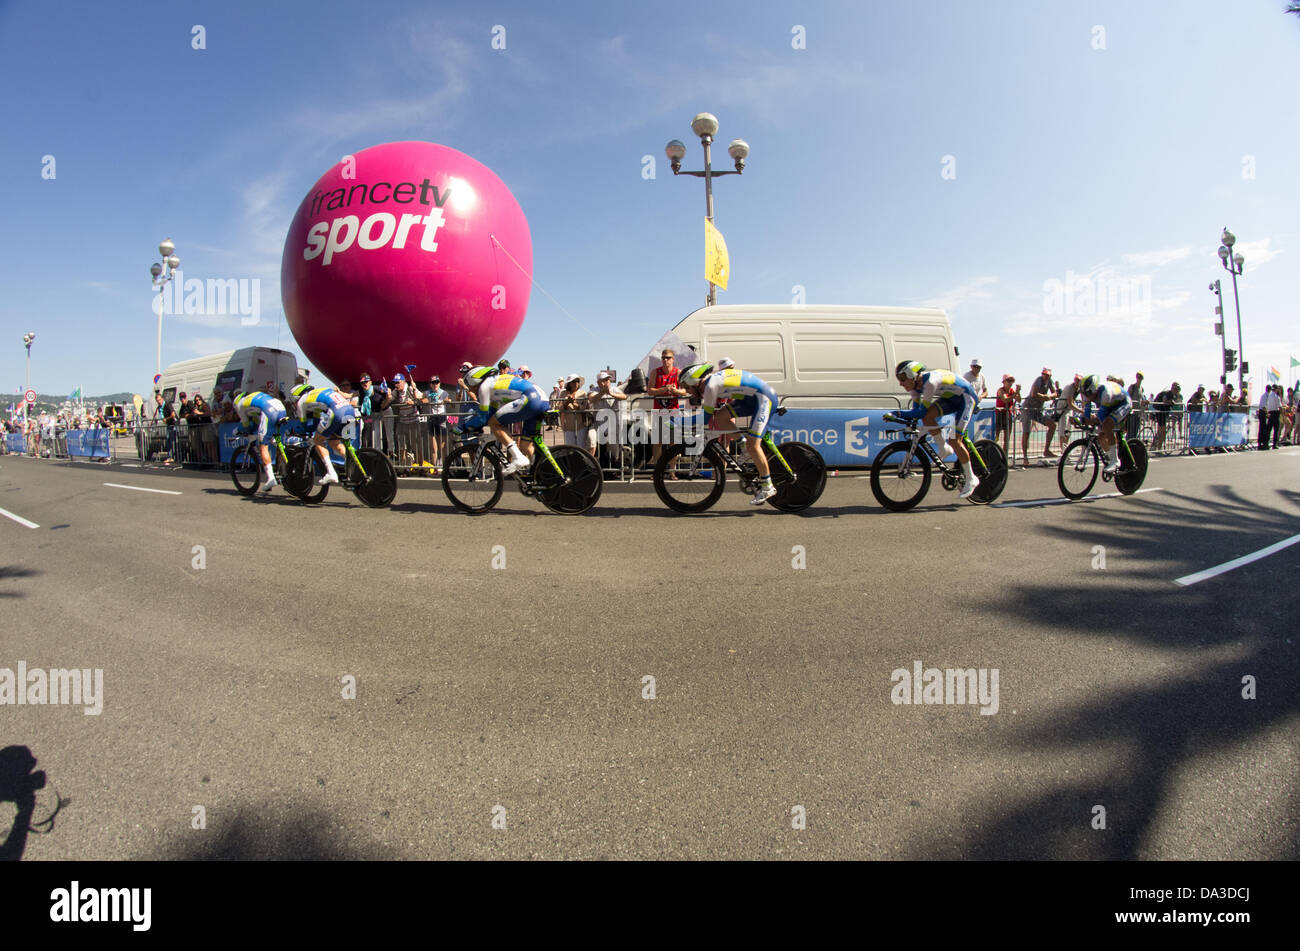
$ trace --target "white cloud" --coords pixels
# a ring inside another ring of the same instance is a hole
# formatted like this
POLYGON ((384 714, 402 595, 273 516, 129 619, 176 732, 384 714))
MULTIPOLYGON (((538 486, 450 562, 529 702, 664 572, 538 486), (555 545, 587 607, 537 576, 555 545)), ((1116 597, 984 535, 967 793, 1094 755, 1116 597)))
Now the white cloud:
POLYGON ((1272 238, 1265 238, 1254 241, 1238 241, 1233 248, 1234 253, 1241 253, 1245 259, 1245 269, 1249 270, 1268 263, 1282 253, 1282 251, 1270 248, 1272 238))
POLYGON ((984 275, 975 278, 965 283, 922 301, 922 306, 943 309, 950 314, 967 301, 978 299, 983 300, 992 299, 993 295, 987 288, 997 284, 1000 280, 995 276, 984 275))

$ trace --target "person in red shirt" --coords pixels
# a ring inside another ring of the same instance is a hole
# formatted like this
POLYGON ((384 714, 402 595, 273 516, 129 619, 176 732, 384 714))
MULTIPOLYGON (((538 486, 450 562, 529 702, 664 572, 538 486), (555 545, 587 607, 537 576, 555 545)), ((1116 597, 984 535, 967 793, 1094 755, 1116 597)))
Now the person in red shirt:
MULTIPOLYGON (((678 386, 679 369, 675 366, 675 353, 670 349, 665 349, 661 355, 663 363, 653 372, 647 392, 654 397, 654 409, 658 411, 679 409, 679 398, 689 395, 686 391, 678 386)), ((656 464, 660 456, 661 446, 657 441, 653 446, 651 462, 652 466, 656 464)))

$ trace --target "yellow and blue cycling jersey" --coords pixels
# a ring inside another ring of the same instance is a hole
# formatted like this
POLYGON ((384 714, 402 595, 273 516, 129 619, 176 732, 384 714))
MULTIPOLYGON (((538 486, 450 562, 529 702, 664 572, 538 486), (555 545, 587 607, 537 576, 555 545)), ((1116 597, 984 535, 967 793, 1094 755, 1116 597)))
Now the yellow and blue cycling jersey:
POLYGON ((487 378, 480 386, 477 393, 479 412, 465 422, 466 428, 481 428, 490 419, 495 417, 502 425, 520 422, 525 424, 523 434, 530 437, 539 433, 542 415, 550 409, 550 404, 540 389, 530 381, 512 374, 498 374, 487 378))
POLYGON ((1131 401, 1127 392, 1123 387, 1108 380, 1099 386, 1091 398, 1085 399, 1084 406, 1086 412, 1090 414, 1091 403, 1096 403, 1098 407, 1098 420, 1103 422, 1109 418, 1113 418, 1117 421, 1124 419, 1129 413, 1131 409, 1131 401))
POLYGON ((940 410, 940 419, 945 420, 945 425, 953 425, 958 433, 964 432, 978 402, 978 397, 971 383, 948 370, 932 370, 920 374, 916 379, 916 389, 912 391, 913 408, 892 414, 903 419, 917 419, 926 415, 929 409, 937 404, 940 410))
POLYGON ((719 401, 725 398, 732 398, 732 410, 737 417, 750 416, 750 424, 747 430, 748 436, 761 437, 765 432, 769 422, 772 409, 778 400, 777 393, 757 375, 734 367, 709 374, 701 388, 702 407, 707 420, 717 411, 719 401))
POLYGON ((286 408, 279 400, 263 392, 244 393, 234 404, 234 409, 239 418, 239 431, 246 434, 256 430, 259 440, 265 444, 270 441, 270 429, 278 425, 287 415, 286 408))
POLYGON ((342 436, 345 427, 349 427, 349 433, 345 438, 351 438, 350 428, 356 419, 356 408, 351 405, 349 397, 329 387, 317 387, 303 394, 299 399, 297 406, 297 415, 300 422, 307 423, 310 417, 316 417, 315 436, 336 437, 342 436))

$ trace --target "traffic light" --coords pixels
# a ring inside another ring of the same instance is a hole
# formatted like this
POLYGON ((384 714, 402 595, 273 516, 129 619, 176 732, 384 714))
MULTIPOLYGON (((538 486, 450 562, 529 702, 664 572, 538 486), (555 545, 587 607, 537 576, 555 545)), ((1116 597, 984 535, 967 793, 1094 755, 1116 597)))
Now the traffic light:
POLYGON ((1236 367, 1236 351, 1228 348, 1224 353, 1224 367, 1225 373, 1231 373, 1236 367))
POLYGON ((1241 372, 1243 375, 1250 373, 1248 360, 1241 363, 1241 372))

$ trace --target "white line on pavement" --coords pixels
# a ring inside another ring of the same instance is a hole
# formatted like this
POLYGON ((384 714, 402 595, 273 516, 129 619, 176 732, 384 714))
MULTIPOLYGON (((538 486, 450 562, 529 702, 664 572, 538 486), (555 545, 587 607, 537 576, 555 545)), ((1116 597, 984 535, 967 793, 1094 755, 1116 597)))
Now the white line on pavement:
POLYGON ((105 486, 112 487, 163 494, 179 495, 183 493, 179 491, 164 490, 134 486, 110 483, 104 483, 105 486))
POLYGON ((36 529, 40 527, 37 523, 32 522, 4 509, 0 509, 0 514, 17 522, 29 528, 36 529))
MULTIPOLYGON (((1102 499, 1123 497, 1122 493, 1117 492, 1087 496, 1078 500, 1072 500, 1065 498, 1058 498, 1018 501, 1002 503, 992 503, 990 507, 998 508, 1003 507, 1015 507, 1038 506, 1068 503, 1072 501, 1088 501, 1102 499)), ((1160 491, 1164 491, 1162 487, 1138 489, 1137 494, 1160 491)))
POLYGON ((1291 537, 1260 550, 1214 567, 1192 574, 1175 579, 1175 583, 1184 586, 1189 586, 1199 582, 1261 559, 1292 545, 1300 543, 1300 535, 1295 535, 1291 537))

